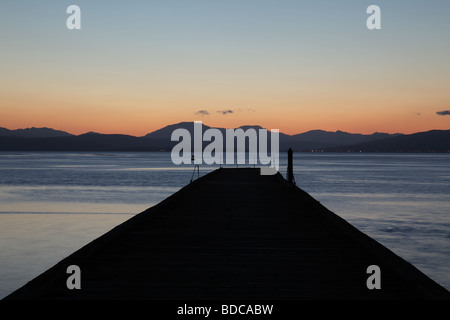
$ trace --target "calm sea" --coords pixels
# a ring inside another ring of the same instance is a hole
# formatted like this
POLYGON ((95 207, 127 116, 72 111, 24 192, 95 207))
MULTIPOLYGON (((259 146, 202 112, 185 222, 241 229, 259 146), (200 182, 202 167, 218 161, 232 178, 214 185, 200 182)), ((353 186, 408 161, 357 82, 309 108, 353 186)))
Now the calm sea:
MULTIPOLYGON (((76 250, 123 222, 164 199, 190 182, 194 166, 176 166, 172 164, 169 153, 4 153, 0 154, 0 299, 14 291, 76 250)), ((450 154, 359 154, 295 153, 294 158, 294 173, 297 185, 310 194, 331 210, 414 265, 437 282, 450 290, 450 154)), ((284 154, 280 157, 280 172, 285 176, 287 159, 284 154)), ((217 167, 205 166, 200 167, 200 175, 204 175, 217 167)))

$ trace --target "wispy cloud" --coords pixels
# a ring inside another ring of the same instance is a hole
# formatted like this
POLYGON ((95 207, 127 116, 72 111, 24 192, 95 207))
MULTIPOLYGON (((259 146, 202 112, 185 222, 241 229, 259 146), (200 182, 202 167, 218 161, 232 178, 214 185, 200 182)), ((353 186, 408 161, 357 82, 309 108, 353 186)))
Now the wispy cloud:
POLYGON ((209 112, 206 110, 200 110, 196 112, 195 115, 205 116, 209 115, 209 112))
POLYGON ((219 113, 223 115, 231 114, 235 112, 234 111, 229 109, 230 110, 225 110, 217 111, 217 113, 219 113))
MULTIPOLYGON (((252 113, 256 112, 256 110, 252 108, 247 108, 243 109, 239 108, 237 109, 231 109, 219 110, 215 112, 221 115, 225 115, 232 114, 243 112, 248 112, 252 113)), ((199 110, 194 114, 197 115, 202 116, 206 116, 210 115, 210 112, 207 110, 201 109, 203 110, 199 110)))
POLYGON ((436 114, 441 116, 450 115, 450 110, 443 110, 445 111, 440 111, 436 112, 436 114))

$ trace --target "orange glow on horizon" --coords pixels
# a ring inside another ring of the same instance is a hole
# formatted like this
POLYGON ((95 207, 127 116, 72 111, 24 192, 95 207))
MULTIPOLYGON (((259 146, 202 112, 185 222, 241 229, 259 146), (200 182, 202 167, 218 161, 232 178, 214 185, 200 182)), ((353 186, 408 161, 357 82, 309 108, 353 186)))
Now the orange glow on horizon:
POLYGON ((371 119, 340 117, 317 120, 313 116, 304 118, 294 116, 290 119, 277 118, 268 116, 250 118, 228 115, 226 119, 217 119, 195 116, 178 116, 162 115, 158 118, 142 115, 138 117, 127 117, 123 115, 110 116, 102 121, 97 117, 86 119, 82 119, 74 117, 53 118, 36 116, 31 119, 12 119, 8 122, 2 121, 0 126, 11 130, 35 127, 47 127, 77 135, 92 131, 105 134, 121 134, 137 136, 142 136, 171 124, 182 122, 200 121, 211 127, 234 128, 246 125, 258 125, 267 129, 279 129, 281 133, 292 135, 314 130, 321 130, 334 132, 338 130, 351 133, 371 134, 376 132, 409 134, 437 129, 446 130, 450 128, 447 118, 443 116, 439 117, 435 115, 420 116, 414 114, 408 117, 398 118, 387 116, 371 117, 371 119), (441 120, 438 125, 437 120, 441 120))
MULTIPOLYGON (((304 98, 300 97, 263 99, 243 99, 240 104, 238 99, 227 105, 220 99, 207 98, 202 106, 197 103, 198 97, 188 99, 178 98, 170 101, 161 97, 152 99, 140 98, 131 99, 127 96, 111 97, 67 97, 61 94, 49 95, 41 94, 2 94, 4 99, 0 102, 0 126, 9 129, 17 129, 31 127, 47 127, 68 132, 77 135, 91 131, 107 134, 123 134, 137 136, 142 136, 166 126, 180 122, 201 121, 206 125, 214 127, 234 128, 245 125, 259 125, 267 129, 278 129, 283 133, 291 135, 313 130, 338 131, 366 134, 377 132, 409 134, 437 129, 445 130, 450 128, 450 116, 440 116, 436 114, 437 108, 421 108, 422 101, 401 101, 404 97, 393 99, 381 97, 369 103, 362 98, 345 99, 334 96, 318 98, 317 96, 304 98), (206 115, 199 114, 198 110, 208 110, 206 115), (232 110, 232 113, 221 113, 227 110, 232 110)), ((444 105, 441 98, 429 105, 444 105)))
POLYGON ((177 10, 163 2, 157 4, 144 1, 136 6, 120 5, 108 6, 108 15, 101 4, 94 4, 84 7, 90 16, 85 29, 68 31, 64 23, 64 14, 51 3, 30 2, 26 11, 20 3, 11 2, 3 7, 2 70, 0 77, 0 127, 11 129, 34 127, 47 127, 75 134, 81 134, 91 131, 107 134, 122 134, 142 136, 171 124, 199 120, 212 127, 234 128, 245 125, 257 125, 291 135, 313 130, 339 131, 367 134, 377 132, 409 134, 437 129, 450 129, 450 115, 437 115, 439 111, 450 110, 450 58, 449 26, 446 22, 447 4, 429 6, 426 2, 408 7, 412 14, 405 14, 402 4, 390 4, 391 24, 380 30, 368 31, 364 22, 367 13, 351 3, 328 5, 290 1, 255 7, 255 3, 244 1, 237 6, 216 1, 206 6, 201 3, 180 4, 184 9, 177 10), (420 16, 422 24, 410 18, 420 16), (115 18, 122 19, 119 23, 111 23, 115 18))

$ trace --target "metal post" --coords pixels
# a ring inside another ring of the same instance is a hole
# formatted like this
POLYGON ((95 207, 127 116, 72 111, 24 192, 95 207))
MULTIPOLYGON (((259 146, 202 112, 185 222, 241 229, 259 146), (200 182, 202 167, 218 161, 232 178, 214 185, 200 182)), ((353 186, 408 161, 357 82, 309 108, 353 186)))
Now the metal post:
POLYGON ((194 178, 195 171, 197 168, 197 178, 199 178, 199 165, 195 165, 194 170, 192 174, 192 176, 190 181, 192 184, 192 182, 194 178))
POLYGON ((287 176, 287 180, 289 184, 295 184, 294 180, 293 169, 293 152, 291 148, 289 148, 288 153, 288 159, 287 176))

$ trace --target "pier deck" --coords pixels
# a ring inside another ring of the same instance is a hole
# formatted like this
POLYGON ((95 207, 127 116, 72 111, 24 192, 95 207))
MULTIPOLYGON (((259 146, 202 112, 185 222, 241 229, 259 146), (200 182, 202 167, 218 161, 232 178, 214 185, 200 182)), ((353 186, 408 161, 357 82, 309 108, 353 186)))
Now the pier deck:
POLYGON ((237 299, 448 299, 448 292, 413 266, 327 209, 299 188, 287 184, 280 174, 272 176, 261 176, 258 169, 249 168, 229 169, 222 168, 201 177, 157 205, 135 216, 72 254, 6 298, 13 299, 237 299), (81 268, 81 290, 69 290, 65 284, 69 275, 65 271, 70 264, 81 268), (369 276, 366 272, 369 265, 378 265, 381 271, 381 289, 368 290, 366 283, 369 276))

